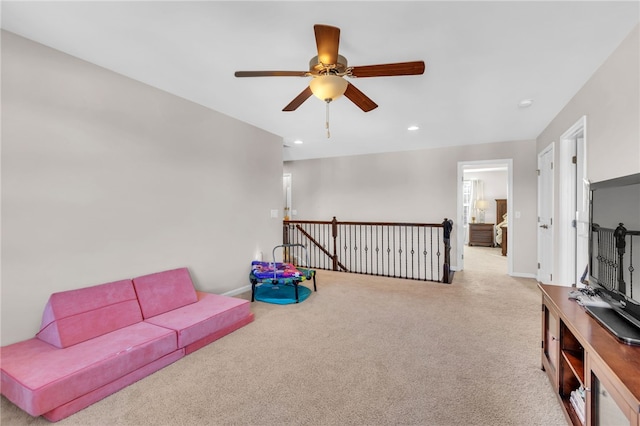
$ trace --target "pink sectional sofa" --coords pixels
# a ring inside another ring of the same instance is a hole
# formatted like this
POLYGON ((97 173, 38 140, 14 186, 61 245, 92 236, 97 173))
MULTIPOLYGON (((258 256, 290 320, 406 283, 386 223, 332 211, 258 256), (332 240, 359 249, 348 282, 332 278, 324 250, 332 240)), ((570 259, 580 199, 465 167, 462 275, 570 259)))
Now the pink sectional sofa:
POLYGON ((135 278, 53 294, 46 305, 40 330, 34 338, 0 348, 1 394, 32 416, 42 416, 51 421, 58 421, 86 407, 254 320, 249 301, 230 297, 196 291, 186 267, 135 278))

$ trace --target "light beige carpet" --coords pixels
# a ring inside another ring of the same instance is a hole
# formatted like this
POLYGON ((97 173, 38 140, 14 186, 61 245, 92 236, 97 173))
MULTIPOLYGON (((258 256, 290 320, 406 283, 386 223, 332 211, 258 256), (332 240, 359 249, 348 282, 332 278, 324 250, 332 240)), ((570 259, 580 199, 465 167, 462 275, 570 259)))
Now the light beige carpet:
MULTIPOLYGON (((446 425, 567 425, 540 363, 540 296, 534 280, 506 277, 506 258, 494 256, 494 249, 466 249, 467 270, 456 273, 452 285, 318 271, 318 291, 301 304, 281 306, 255 302, 252 307, 256 321, 57 424, 64 425, 446 425)), ((26 415, 2 397, 1 425, 48 424, 46 420, 26 415)))

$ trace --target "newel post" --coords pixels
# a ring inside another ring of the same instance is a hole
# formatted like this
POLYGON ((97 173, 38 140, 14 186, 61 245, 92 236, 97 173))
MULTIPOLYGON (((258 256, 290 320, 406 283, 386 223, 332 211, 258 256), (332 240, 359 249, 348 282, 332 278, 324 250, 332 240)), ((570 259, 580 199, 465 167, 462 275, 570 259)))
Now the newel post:
POLYGON ((448 219, 444 217, 443 226, 443 240, 445 249, 444 254, 443 277, 442 282, 447 283, 451 283, 452 276, 450 274, 450 249, 451 251, 450 239, 451 233, 453 229, 453 220, 448 219))
POLYGON ((626 243, 625 238, 626 238, 627 230, 624 226, 623 223, 619 223, 619 226, 615 230, 613 235, 615 239, 619 258, 618 279, 618 291, 626 295, 626 284, 624 280, 624 270, 623 266, 626 243))
POLYGON ((288 220, 283 220, 283 244, 289 244, 289 225, 288 220))
POLYGON ((333 269, 334 271, 338 271, 338 264, 337 243, 338 229, 336 216, 334 216, 332 222, 332 226, 333 248, 333 259, 332 257, 333 265, 333 269))

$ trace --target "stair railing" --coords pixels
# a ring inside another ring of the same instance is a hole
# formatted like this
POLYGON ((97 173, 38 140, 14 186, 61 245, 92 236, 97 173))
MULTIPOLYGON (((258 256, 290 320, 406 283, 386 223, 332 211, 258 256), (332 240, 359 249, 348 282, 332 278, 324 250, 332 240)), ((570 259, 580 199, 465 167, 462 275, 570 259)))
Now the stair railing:
MULTIPOLYGON (((312 268, 418 280, 451 283, 453 275, 450 271, 450 236, 454 223, 446 217, 442 223, 352 222, 338 221, 335 217, 330 221, 283 220, 283 244, 302 244, 307 250, 312 268)), ((285 253, 287 260, 295 262, 301 254, 292 249, 285 253)))
POLYGON ((634 299, 634 285, 638 281, 634 282, 634 272, 640 258, 636 247, 634 255, 634 246, 640 245, 640 231, 627 230, 621 222, 616 229, 602 227, 594 223, 592 227, 592 243, 590 247, 590 267, 591 275, 596 279, 600 285, 608 289, 617 291, 634 299))

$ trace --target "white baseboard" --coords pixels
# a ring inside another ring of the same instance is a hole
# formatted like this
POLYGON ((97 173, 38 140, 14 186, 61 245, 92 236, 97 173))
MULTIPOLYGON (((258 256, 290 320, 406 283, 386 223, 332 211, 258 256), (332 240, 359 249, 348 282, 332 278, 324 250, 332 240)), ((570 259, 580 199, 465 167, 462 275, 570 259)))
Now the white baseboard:
MULTIPOLYGON (((527 278, 531 278, 535 279, 537 278, 536 274, 529 273, 525 273, 515 272, 508 275, 515 277, 527 278)), ((450 266, 450 270, 456 272, 460 269, 456 266, 450 266)))
POLYGON ((251 291, 251 284, 244 286, 237 289, 231 290, 222 294, 224 296, 230 296, 230 297, 247 292, 247 291, 251 291))
POLYGON ((515 277, 530 278, 535 279, 537 278, 536 274, 528 273, 524 273, 514 272, 509 275, 515 277))

